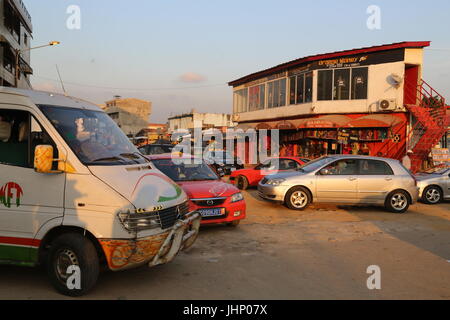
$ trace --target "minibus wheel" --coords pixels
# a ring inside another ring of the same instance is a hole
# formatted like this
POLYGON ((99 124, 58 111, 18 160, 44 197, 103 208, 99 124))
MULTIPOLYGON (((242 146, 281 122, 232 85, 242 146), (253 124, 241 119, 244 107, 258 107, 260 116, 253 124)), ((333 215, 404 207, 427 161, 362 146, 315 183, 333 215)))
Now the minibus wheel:
POLYGON ((57 291, 65 295, 74 297, 84 295, 93 288, 97 281, 99 273, 99 260, 97 252, 93 243, 81 234, 75 233, 67 233, 59 236, 51 243, 51 247, 49 251, 47 263, 47 271, 50 281, 57 291))

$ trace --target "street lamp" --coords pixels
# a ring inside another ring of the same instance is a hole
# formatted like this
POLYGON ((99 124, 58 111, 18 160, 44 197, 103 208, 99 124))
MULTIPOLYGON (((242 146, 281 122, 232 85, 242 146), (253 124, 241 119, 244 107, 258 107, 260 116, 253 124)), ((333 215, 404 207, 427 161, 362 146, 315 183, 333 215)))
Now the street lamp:
POLYGON ((25 50, 15 49, 15 60, 16 58, 15 65, 15 86, 17 89, 18 85, 19 78, 20 72, 20 66, 19 68, 20 60, 20 55, 25 52, 40 48, 58 45, 61 43, 58 41, 52 41, 47 44, 31 48, 23 49, 25 50))

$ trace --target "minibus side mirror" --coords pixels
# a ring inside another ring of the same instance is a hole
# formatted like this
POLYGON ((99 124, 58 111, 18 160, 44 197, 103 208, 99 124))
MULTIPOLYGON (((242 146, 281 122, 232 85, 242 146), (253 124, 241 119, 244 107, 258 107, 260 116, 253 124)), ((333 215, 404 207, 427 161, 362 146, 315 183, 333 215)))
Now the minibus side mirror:
POLYGON ((54 151, 53 146, 49 145, 39 145, 35 147, 34 160, 34 168, 36 172, 43 173, 61 173, 64 171, 56 170, 52 169, 54 163, 61 160, 53 158, 54 151))

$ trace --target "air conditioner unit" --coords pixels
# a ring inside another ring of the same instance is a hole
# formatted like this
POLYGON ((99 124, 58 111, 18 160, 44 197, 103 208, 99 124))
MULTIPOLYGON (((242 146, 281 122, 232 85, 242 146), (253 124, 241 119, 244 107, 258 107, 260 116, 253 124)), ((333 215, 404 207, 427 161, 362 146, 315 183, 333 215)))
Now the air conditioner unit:
POLYGON ((395 111, 397 108, 397 100, 395 99, 383 99, 378 102, 378 111, 395 111))

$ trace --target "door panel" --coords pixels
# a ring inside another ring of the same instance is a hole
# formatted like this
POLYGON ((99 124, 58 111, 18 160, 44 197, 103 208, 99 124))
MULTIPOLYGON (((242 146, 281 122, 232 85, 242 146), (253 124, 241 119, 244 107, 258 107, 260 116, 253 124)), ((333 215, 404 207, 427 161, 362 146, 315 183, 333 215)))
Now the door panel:
POLYGON ((384 203, 387 194, 391 191, 395 176, 388 163, 380 160, 359 160, 358 192, 359 202, 362 203, 384 203))
POLYGON ((65 174, 42 174, 35 172, 32 166, 34 153, 32 146, 39 144, 47 144, 50 138, 36 120, 34 120, 28 112, 0 107, 0 126, 6 127, 5 122, 9 123, 10 133, 5 135, 5 130, 2 131, 4 136, 0 140, 0 260, 16 262, 29 262, 35 258, 39 243, 34 238, 39 228, 49 220, 63 215, 64 199, 65 174))
POLYGON ((323 202, 354 203, 358 202, 358 179, 357 172, 358 174, 357 160, 351 159, 347 159, 334 162, 319 171, 316 177, 316 201, 323 202))

